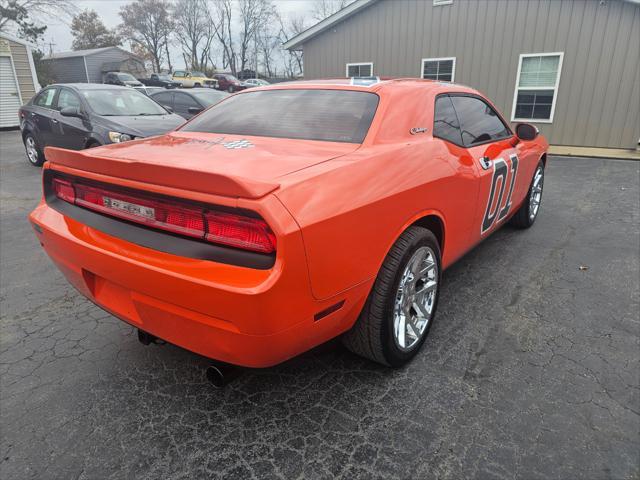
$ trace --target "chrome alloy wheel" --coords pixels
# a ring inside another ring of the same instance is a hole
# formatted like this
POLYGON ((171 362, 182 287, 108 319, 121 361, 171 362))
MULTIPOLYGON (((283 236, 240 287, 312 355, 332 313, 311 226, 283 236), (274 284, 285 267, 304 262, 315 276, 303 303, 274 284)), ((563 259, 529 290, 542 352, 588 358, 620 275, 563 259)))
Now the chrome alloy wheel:
POLYGON ((417 344, 424 334, 433 314, 438 284, 438 270, 435 253, 427 245, 416 250, 403 271, 398 288, 394 308, 394 339, 397 346, 403 351, 409 350, 417 344))
POLYGON ((529 202, 529 216, 531 222, 536 218, 540 206, 544 180, 544 170, 542 165, 539 165, 536 170, 532 184, 530 197, 529 202))
POLYGON ((27 136, 25 144, 26 153, 30 162, 34 164, 37 164, 39 160, 39 155, 35 141, 32 136, 27 136))

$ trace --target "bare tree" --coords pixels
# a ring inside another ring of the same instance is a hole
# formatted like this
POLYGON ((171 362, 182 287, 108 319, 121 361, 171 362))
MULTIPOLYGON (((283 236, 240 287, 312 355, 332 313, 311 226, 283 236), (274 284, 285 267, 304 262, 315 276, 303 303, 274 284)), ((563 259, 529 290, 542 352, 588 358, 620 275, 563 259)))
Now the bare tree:
POLYGON ((233 20, 233 0, 216 0, 214 3, 214 9, 211 11, 210 24, 222 49, 222 64, 224 69, 229 68, 234 76, 236 73, 236 67, 237 55, 235 49, 235 43, 232 30, 233 20))
POLYGON ((173 14, 175 21, 175 26, 176 36, 181 47, 186 65, 190 68, 200 70, 206 70, 209 61, 208 54, 213 39, 210 33, 211 27, 209 21, 210 17, 209 6, 206 0, 178 0, 173 9, 173 14))
MULTIPOLYGON (((279 23, 280 27, 279 34, 279 41, 281 45, 285 43, 302 32, 306 29, 304 16, 300 15, 293 15, 286 20, 279 16, 279 23)), ((294 50, 282 50, 285 72, 286 76, 292 78, 301 75, 303 71, 303 52, 294 50)))
POLYGON ((270 0, 240 0, 239 5, 241 30, 240 33, 240 45, 239 49, 240 71, 244 71, 250 63, 251 56, 257 56, 257 37, 259 33, 264 31, 269 23, 275 16, 275 10, 273 5, 270 0))
POLYGON ((171 61, 170 52, 169 48, 171 43, 171 31, 166 31, 164 39, 165 53, 168 66, 168 72, 171 73, 173 72, 173 67, 171 61))
MULTIPOLYGON (((276 76, 276 60, 275 56, 281 48, 281 44, 277 27, 277 22, 274 24, 271 22, 257 33, 256 58, 261 60, 264 73, 269 77, 276 76)), ((275 17, 276 21, 280 17, 275 17)))
POLYGON ((143 49, 149 53, 153 60, 153 67, 155 71, 160 72, 165 56, 168 52, 167 43, 173 30, 173 21, 169 13, 170 3, 165 0, 138 0, 132 3, 121 6, 120 15, 123 21, 121 31, 124 37, 134 45, 143 49))
POLYGON ((354 0, 314 0, 312 9, 311 14, 312 18, 317 21, 321 21, 337 12, 345 7, 354 0))
POLYGON ((42 36, 47 27, 46 25, 52 18, 64 20, 72 16, 75 9, 73 0, 0 0, 0 32, 4 32, 15 29, 20 37, 35 42, 42 36))

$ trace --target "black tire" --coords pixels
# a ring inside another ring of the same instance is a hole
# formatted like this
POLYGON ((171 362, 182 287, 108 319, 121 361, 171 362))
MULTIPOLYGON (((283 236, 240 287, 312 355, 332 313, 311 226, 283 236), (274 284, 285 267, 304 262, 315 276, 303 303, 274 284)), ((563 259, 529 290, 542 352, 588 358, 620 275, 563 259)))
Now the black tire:
POLYGON ((26 156, 29 163, 34 166, 39 167, 45 162, 45 158, 43 153, 40 148, 34 136, 30 133, 25 134, 23 138, 25 149, 26 156))
POLYGON ((228 93, 234 93, 234 91, 235 91, 233 86, 229 86, 227 89, 228 93))
POLYGON ((436 238, 430 230, 419 227, 409 227, 397 240, 386 257, 363 309, 353 328, 343 335, 342 342, 351 351, 361 356, 387 366, 400 367, 412 359, 420 349, 426 338, 436 313, 441 275, 441 256, 440 247, 436 238), (394 335, 394 306, 402 275, 407 265, 417 250, 424 246, 429 247, 434 254, 436 265, 437 287, 430 317, 423 333, 415 345, 404 351, 397 345, 394 335))
POLYGON ((195 83, 194 86, 194 88, 198 88, 202 86, 201 85, 200 83, 195 83))
POLYGON ((510 224, 515 227, 523 229, 531 227, 534 224, 539 212, 543 190, 544 180, 544 165, 542 161, 540 161, 534 172, 527 195, 524 200, 523 203, 511 219, 510 224), (538 172, 541 172, 541 177, 539 185, 539 200, 538 207, 533 213, 531 209, 532 205, 531 198, 534 193, 534 185, 538 172))

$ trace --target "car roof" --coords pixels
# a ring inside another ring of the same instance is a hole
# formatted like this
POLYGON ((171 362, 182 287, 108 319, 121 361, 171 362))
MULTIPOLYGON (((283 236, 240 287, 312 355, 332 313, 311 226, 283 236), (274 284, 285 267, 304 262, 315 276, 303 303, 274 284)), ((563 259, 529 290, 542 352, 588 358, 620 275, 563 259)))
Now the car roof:
POLYGON ((185 89, 180 89, 180 91, 185 92, 198 92, 202 91, 220 93, 224 94, 225 92, 223 91, 205 87, 193 87, 195 88, 185 89))
POLYGON ((76 90, 80 91, 85 90, 101 90, 130 89, 130 87, 121 86, 117 85, 106 84, 92 83, 57 83, 48 86, 51 87, 67 87, 76 90))
MULTIPOLYGON (((218 94, 227 95, 227 93, 222 91, 209 88, 201 87, 195 87, 188 89, 179 89, 178 91, 185 94, 191 95, 195 92, 214 92, 218 94)), ((172 93, 176 91, 176 89, 166 89, 162 87, 154 87, 160 89, 152 93, 152 95, 165 92, 172 93)))
POLYGON ((263 90, 292 89, 323 89, 348 90, 374 92, 381 94, 390 93, 394 91, 412 89, 418 89, 422 92, 431 91, 435 94, 451 92, 470 93, 485 96, 472 88, 464 85, 448 82, 430 80, 414 78, 380 78, 337 78, 306 80, 299 80, 288 82, 283 82, 255 88, 247 91, 248 92, 263 90))

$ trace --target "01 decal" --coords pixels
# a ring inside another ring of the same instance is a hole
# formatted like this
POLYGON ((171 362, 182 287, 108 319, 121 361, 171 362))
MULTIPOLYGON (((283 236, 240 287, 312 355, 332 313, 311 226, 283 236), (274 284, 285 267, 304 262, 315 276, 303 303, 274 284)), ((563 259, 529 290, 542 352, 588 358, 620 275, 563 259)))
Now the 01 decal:
POLYGON ((498 222, 505 218, 508 214, 512 205, 511 199, 513 192, 517 176, 519 159, 516 154, 511 154, 509 158, 511 165, 511 178, 506 200, 503 207, 503 198, 508 175, 509 168, 506 161, 501 158, 496 159, 493 164, 494 168, 490 192, 484 217, 481 228, 481 235, 489 230, 497 220, 498 222), (494 199, 499 186, 499 191, 498 198, 494 208, 494 199))

